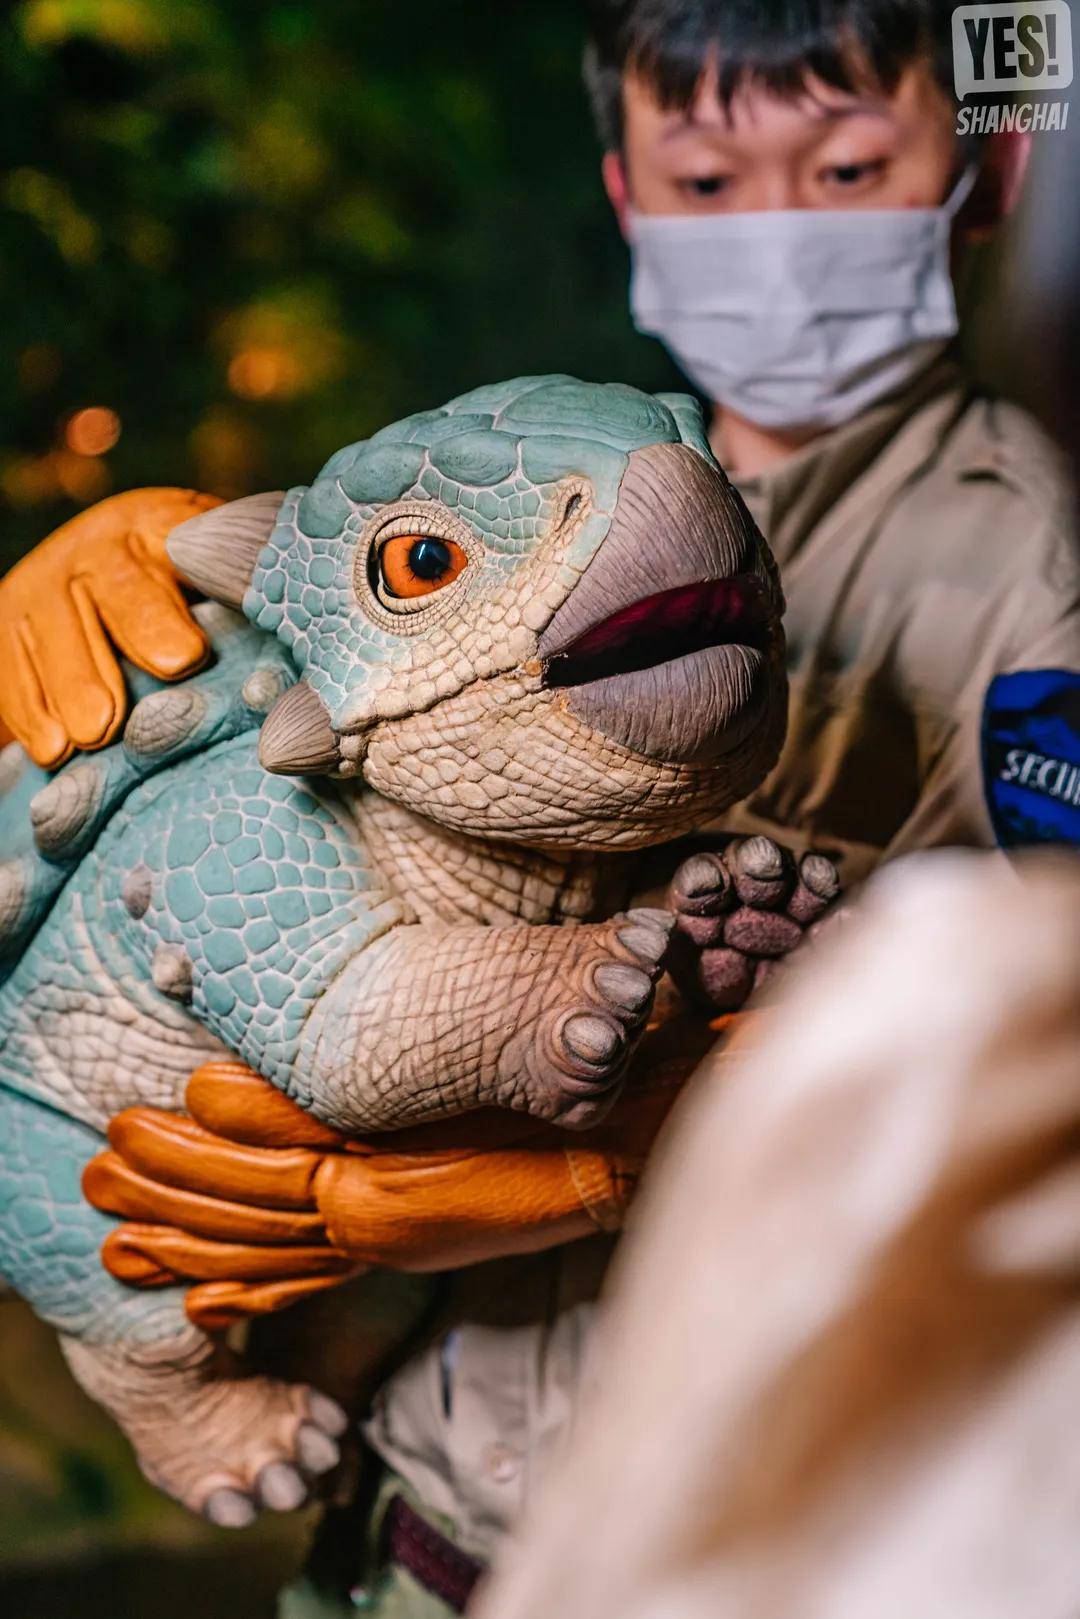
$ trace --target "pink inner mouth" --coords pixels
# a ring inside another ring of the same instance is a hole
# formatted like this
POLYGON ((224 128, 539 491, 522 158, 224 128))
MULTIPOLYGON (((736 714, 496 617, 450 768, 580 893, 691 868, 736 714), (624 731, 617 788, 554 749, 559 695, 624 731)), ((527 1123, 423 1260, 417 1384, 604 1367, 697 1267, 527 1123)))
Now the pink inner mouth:
POLYGON ((550 687, 568 687, 656 666, 714 646, 741 645, 765 651, 769 640, 767 614, 760 580, 747 574, 680 586, 638 600, 595 625, 546 661, 544 683, 550 687))

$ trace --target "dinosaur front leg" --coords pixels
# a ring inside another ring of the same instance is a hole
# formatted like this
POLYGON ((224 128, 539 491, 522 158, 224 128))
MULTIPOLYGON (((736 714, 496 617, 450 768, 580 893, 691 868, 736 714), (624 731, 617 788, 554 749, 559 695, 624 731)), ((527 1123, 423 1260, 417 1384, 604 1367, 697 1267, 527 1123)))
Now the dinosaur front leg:
POLYGON ((636 909, 603 923, 569 927, 528 926, 497 928, 428 924, 397 928, 368 948, 333 982, 311 1015, 294 1073, 293 1093, 304 1107, 348 1134, 393 1127, 486 1106, 506 1107, 579 1129, 595 1122, 611 1106, 650 1007, 675 918, 666 910, 636 909))

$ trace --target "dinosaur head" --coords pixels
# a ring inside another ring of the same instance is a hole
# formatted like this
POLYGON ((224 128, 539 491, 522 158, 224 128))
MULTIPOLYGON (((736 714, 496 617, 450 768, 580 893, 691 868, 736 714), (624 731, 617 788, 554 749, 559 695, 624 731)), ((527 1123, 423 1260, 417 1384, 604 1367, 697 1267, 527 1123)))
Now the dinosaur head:
POLYGON ((522 379, 472 391, 438 410, 415 415, 335 454, 311 486, 219 507, 175 529, 168 548, 181 572, 210 595, 231 602, 288 646, 303 676, 267 718, 259 747, 270 770, 361 777, 381 793, 458 830, 541 847, 634 847, 669 839, 751 791, 775 759, 783 733, 786 699, 779 585, 761 535, 710 453, 693 400, 553 377, 522 379))

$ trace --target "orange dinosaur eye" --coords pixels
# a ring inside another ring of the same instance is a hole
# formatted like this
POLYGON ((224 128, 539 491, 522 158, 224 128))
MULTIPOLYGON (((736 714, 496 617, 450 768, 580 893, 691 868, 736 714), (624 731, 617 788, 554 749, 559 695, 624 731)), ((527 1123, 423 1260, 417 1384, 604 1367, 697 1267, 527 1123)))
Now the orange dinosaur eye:
POLYGON ((378 551, 379 580, 385 595, 397 598, 412 598, 429 594, 451 583, 464 569, 468 560, 464 550, 455 541, 428 535, 409 535, 392 536, 378 551))

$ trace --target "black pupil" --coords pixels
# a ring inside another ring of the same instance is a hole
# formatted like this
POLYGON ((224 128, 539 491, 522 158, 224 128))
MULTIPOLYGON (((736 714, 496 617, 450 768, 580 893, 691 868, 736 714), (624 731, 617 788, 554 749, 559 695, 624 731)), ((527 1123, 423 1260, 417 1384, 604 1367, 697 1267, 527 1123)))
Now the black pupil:
POLYGON ((410 549, 408 559, 408 565, 414 575, 421 580, 432 581, 439 579, 451 568, 451 556, 448 546, 440 540, 428 536, 416 540, 410 549))

